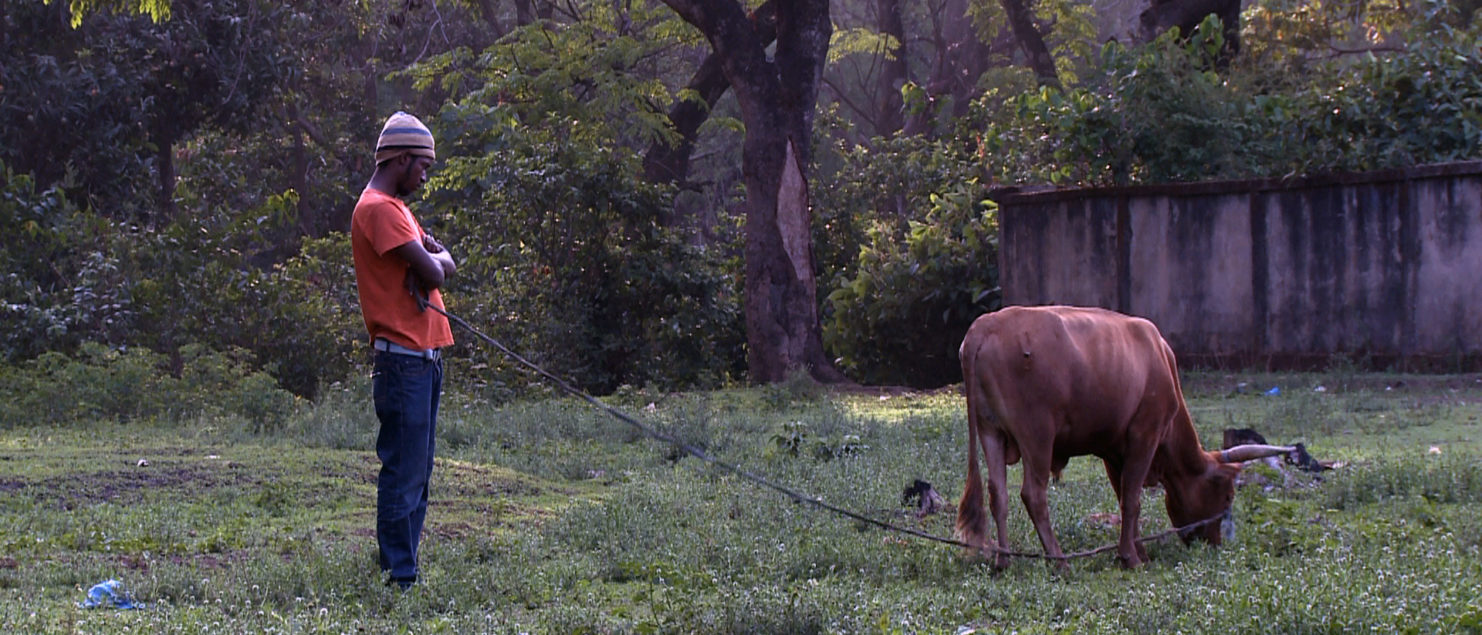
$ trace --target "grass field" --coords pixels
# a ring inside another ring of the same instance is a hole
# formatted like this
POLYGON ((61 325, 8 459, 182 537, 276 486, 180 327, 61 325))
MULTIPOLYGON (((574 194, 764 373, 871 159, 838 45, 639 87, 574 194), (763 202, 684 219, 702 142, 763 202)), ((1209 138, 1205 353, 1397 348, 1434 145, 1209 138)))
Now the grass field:
MULTIPOLYGON (((997 574, 948 546, 872 529, 789 500, 644 437, 579 401, 561 400, 497 407, 449 394, 445 401, 420 585, 405 594, 383 587, 375 563, 373 418, 365 386, 344 390, 293 416, 285 428, 264 434, 254 422, 225 417, 186 421, 39 423, 0 432, 0 633, 577 633, 1360 632, 1477 632, 1482 621, 1482 377, 1373 375, 1349 372, 1318 375, 1187 374, 1184 385, 1206 446, 1217 447, 1223 427, 1254 427, 1274 443, 1304 442, 1317 458, 1347 462, 1321 479, 1253 469, 1276 486, 1246 485, 1236 497, 1236 539, 1219 549, 1163 541, 1150 546, 1151 565, 1122 571, 1111 554, 1076 561, 1063 574, 1026 559, 997 574), (80 609, 90 585, 118 579, 143 610, 80 609)), ((663 396, 626 391, 609 402, 707 452, 846 508, 948 537, 952 510, 917 521, 900 506, 902 489, 921 477, 955 504, 963 485, 965 428, 961 399, 952 390, 931 394, 830 394, 803 383, 761 389, 663 396)), ((1114 543, 1116 529, 1097 521, 1117 508, 1098 461, 1074 459, 1050 495, 1055 528, 1067 552, 1114 543)), ((1016 549, 1040 550, 1015 494, 1009 516, 1016 549)), ((1144 533, 1168 527, 1157 491, 1144 503, 1144 533)))

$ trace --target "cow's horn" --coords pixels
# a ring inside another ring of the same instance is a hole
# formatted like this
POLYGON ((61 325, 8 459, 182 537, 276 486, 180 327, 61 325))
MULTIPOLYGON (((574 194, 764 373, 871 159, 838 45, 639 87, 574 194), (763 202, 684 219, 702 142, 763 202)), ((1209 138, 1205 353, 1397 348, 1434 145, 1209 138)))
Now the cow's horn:
POLYGON ((1221 462, 1235 463, 1284 454, 1294 451, 1295 447, 1255 444, 1247 444, 1229 448, 1220 452, 1221 462))

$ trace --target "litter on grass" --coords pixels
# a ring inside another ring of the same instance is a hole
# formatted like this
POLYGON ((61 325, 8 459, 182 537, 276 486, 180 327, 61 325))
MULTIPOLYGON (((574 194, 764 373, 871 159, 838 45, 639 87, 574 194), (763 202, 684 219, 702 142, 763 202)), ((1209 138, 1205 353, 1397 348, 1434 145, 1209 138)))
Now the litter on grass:
POLYGON ((144 604, 134 602, 130 599, 125 591, 121 582, 111 579, 92 586, 88 591, 87 597, 79 606, 83 608, 107 608, 130 609, 142 609, 144 604))

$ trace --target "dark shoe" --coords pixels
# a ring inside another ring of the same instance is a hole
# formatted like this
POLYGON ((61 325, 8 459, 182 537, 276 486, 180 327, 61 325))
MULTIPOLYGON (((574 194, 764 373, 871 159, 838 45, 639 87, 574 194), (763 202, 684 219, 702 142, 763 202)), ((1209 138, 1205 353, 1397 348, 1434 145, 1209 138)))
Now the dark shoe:
POLYGON ((399 577, 393 576, 388 578, 386 585, 388 586, 395 585, 402 591, 407 591, 414 585, 417 583, 417 576, 405 577, 399 577))

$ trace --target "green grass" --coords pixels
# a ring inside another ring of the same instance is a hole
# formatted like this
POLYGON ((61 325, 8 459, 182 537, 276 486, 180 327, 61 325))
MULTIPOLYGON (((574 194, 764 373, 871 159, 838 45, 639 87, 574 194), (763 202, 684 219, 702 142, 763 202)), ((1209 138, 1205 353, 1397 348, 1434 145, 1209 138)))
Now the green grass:
MULTIPOLYGON (((1110 554, 1077 561, 1061 574, 1026 559, 997 574, 951 547, 872 529, 799 504, 646 438, 577 400, 556 400, 499 407, 450 394, 445 401, 420 585, 405 595, 382 586, 375 563, 373 418, 365 386, 348 387, 297 413, 277 433, 258 433, 256 423, 225 416, 187 421, 53 424, 0 431, 0 633, 276 633, 1021 632, 1474 632, 1482 629, 1482 385, 1475 376, 1392 376, 1349 373, 1319 375, 1189 375, 1184 386, 1206 445, 1217 445, 1223 427, 1253 427, 1274 443, 1304 442, 1316 457, 1348 462, 1321 480, 1299 476, 1286 488, 1243 487, 1236 501, 1236 540, 1218 549, 1167 542, 1150 545, 1151 565, 1123 572, 1110 554), (148 606, 139 611, 80 609, 87 587, 112 577, 148 606)), ((830 394, 793 383, 770 388, 665 396, 629 390, 612 403, 716 456, 839 505, 943 536, 951 534, 951 512, 916 520, 900 508, 901 490, 915 478, 927 479, 953 504, 962 489, 965 457, 962 402, 953 390, 924 395, 830 394)), ((1092 516, 1117 510, 1098 461, 1074 459, 1050 495, 1056 531, 1068 552, 1114 543, 1115 533, 1092 516)), ((1011 496, 1011 537, 1018 550, 1040 549, 1017 496, 1011 496)), ((1168 527, 1155 491, 1144 504, 1145 533, 1168 527)))

